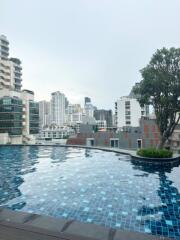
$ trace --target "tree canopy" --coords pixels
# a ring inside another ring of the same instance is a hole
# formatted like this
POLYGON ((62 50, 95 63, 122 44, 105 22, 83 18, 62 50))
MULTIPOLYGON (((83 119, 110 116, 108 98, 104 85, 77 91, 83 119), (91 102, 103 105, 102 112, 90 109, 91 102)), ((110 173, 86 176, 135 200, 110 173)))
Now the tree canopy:
POLYGON ((162 148, 173 132, 180 119, 180 48, 171 48, 169 49, 163 48, 157 51, 152 57, 148 65, 140 71, 142 76, 142 79, 140 83, 136 84, 133 91, 138 96, 138 100, 141 106, 148 105, 152 105, 154 109, 156 117, 157 124, 159 127, 161 138, 159 148, 162 148))

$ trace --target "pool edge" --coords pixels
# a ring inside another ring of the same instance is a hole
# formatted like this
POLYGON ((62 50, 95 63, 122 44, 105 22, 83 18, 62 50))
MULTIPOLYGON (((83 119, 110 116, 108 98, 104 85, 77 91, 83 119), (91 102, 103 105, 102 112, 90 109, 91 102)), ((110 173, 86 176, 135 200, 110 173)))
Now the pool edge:
POLYGON ((136 153, 136 150, 123 149, 117 148, 113 148, 97 146, 93 146, 77 145, 59 144, 16 144, 10 145, 12 144, 1 145, 0 143, 0 147, 3 146, 37 146, 44 147, 42 146, 57 147, 67 147, 78 148, 89 149, 100 150, 108 152, 113 152, 121 154, 128 155, 131 157, 131 160, 142 162, 152 163, 157 164, 172 163, 176 163, 180 162, 180 154, 173 155, 175 156, 171 158, 157 158, 159 159, 154 158, 150 158, 138 156, 136 153))
MULTIPOLYGON (((4 208, 0 207, 0 230, 6 229, 2 231, 5 239, 7 233, 8 239, 12 232, 13 240, 18 240, 18 233, 20 237, 22 233, 29 239, 42 239, 38 237, 42 237, 46 239, 73 240, 117 240, 121 239, 126 240, 132 240, 136 239, 141 240, 155 240, 162 239, 162 236, 157 236, 149 234, 124 230, 120 229, 115 229, 104 227, 100 225, 88 223, 84 223, 67 219, 55 218, 47 216, 29 213, 23 212, 19 212, 4 208), (37 238, 28 238, 28 235, 33 235, 37 238)), ((171 238, 163 237, 164 240, 167 240, 171 238)))

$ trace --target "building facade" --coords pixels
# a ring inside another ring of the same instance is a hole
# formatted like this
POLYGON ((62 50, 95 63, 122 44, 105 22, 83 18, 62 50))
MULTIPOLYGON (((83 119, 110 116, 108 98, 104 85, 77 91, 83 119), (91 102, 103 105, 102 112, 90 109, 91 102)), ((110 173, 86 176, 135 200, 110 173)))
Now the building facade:
POLYGON ((106 126, 107 128, 111 128, 113 125, 112 110, 107 110, 101 109, 99 110, 94 110, 94 118, 98 121, 106 121, 106 126))
POLYGON ((38 103, 34 101, 34 92, 29 90, 24 90, 22 91, 23 107, 23 134, 24 136, 35 135, 39 133, 39 105, 38 103))
POLYGON ((82 109, 80 104, 69 104, 66 110, 66 123, 67 125, 74 126, 80 123, 82 123, 83 109, 82 109))
POLYGON ((65 122, 65 95, 62 93, 58 91, 57 92, 53 92, 51 95, 51 101, 50 105, 51 111, 51 123, 54 124, 58 125, 59 126, 63 126, 65 122))
POLYGON ((104 131, 96 131, 96 130, 93 125, 85 124, 87 125, 80 125, 80 130, 76 137, 70 138, 68 139, 67 144, 78 145, 86 145, 105 147, 113 147, 125 149, 129 149, 136 150, 139 148, 157 147, 159 143, 160 135, 159 129, 154 119, 150 119, 142 117, 139 122, 139 126, 137 127, 129 127, 128 132, 127 129, 117 132, 112 130, 104 131))
POLYGON ((5 97, 0 98, 0 133, 7 133, 10 135, 22 135, 23 125, 23 117, 22 119, 23 113, 23 104, 22 99, 21 99, 17 97, 3 96, 5 97))
POLYGON ((15 58, 9 58, 9 43, 6 37, 2 35, 0 37, 0 89, 4 89, 5 88, 10 90, 21 91, 22 73, 21 61, 19 59, 15 58))
POLYGON ((120 129, 127 126, 128 127, 138 127, 139 125, 139 121, 141 117, 147 117, 149 114, 149 108, 150 107, 146 106, 142 108, 136 98, 128 97, 121 97, 120 100, 119 98, 115 104, 115 119, 117 128, 120 129))
POLYGON ((51 122, 50 113, 50 102, 46 101, 40 101, 39 104, 39 126, 41 130, 44 126, 49 126, 51 122))
POLYGON ((39 138, 42 139, 46 140, 59 139, 66 139, 70 136, 74 135, 74 133, 75 133, 73 129, 68 127, 61 127, 54 125, 52 125, 43 129, 42 130, 40 133, 39 138))
POLYGON ((96 125, 98 130, 107 130, 107 124, 106 120, 96 120, 96 125))
POLYGON ((34 92, 27 90, 21 90, 22 84, 22 72, 21 61, 17 58, 9 58, 9 43, 7 39, 3 34, 0 37, 0 143, 5 144, 7 143, 18 144, 30 142, 32 138, 30 135, 33 134, 38 133, 35 123, 39 119, 35 106, 37 109, 37 105, 34 101, 34 92))
POLYGON ((0 36, 0 57, 3 61, 4 60, 8 59, 9 55, 9 42, 6 37, 7 36, 1 35, 0 36))

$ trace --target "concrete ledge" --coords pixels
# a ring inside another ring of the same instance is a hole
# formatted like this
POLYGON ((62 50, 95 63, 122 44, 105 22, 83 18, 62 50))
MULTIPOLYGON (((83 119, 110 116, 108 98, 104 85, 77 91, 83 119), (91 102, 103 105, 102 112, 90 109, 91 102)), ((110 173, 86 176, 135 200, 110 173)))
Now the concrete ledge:
POLYGON ((53 217, 43 216, 39 215, 20 212, 16 212, 8 209, 1 208, 0 213, 0 239, 7 240, 41 240, 39 239, 48 240, 53 240, 57 239, 62 240, 137 240, 158 240, 162 239, 167 240, 170 238, 155 236, 148 234, 128 231, 112 229, 108 228, 98 225, 85 223, 69 220, 52 218, 53 217))
POLYGON ((29 219, 33 219, 38 215, 23 212, 19 212, 16 214, 14 214, 14 211, 4 208, 0 208, 0 222, 3 221, 10 222, 23 223, 29 220, 29 219))
POLYGON ((107 228, 103 227, 99 225, 92 224, 86 223, 74 222, 63 232, 66 234, 74 235, 91 238, 99 240, 103 239, 104 240, 108 240, 109 235, 109 231, 111 231, 107 228))
POLYGON ((54 232, 58 232, 60 233, 63 229, 63 228, 68 222, 68 220, 64 219, 56 219, 52 217, 46 216, 42 216, 38 215, 38 217, 34 219, 27 221, 24 223, 26 226, 37 227, 43 229, 50 230, 54 232))

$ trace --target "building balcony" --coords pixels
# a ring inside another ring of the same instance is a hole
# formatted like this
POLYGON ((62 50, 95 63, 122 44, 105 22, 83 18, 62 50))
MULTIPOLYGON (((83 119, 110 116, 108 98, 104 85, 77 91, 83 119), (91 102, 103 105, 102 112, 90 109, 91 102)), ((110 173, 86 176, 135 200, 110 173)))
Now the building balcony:
POLYGON ((9 46, 9 42, 6 40, 1 39, 0 41, 2 46, 8 47, 9 46))
POLYGON ((6 57, 8 57, 8 51, 6 51, 1 48, 1 54, 6 57))

